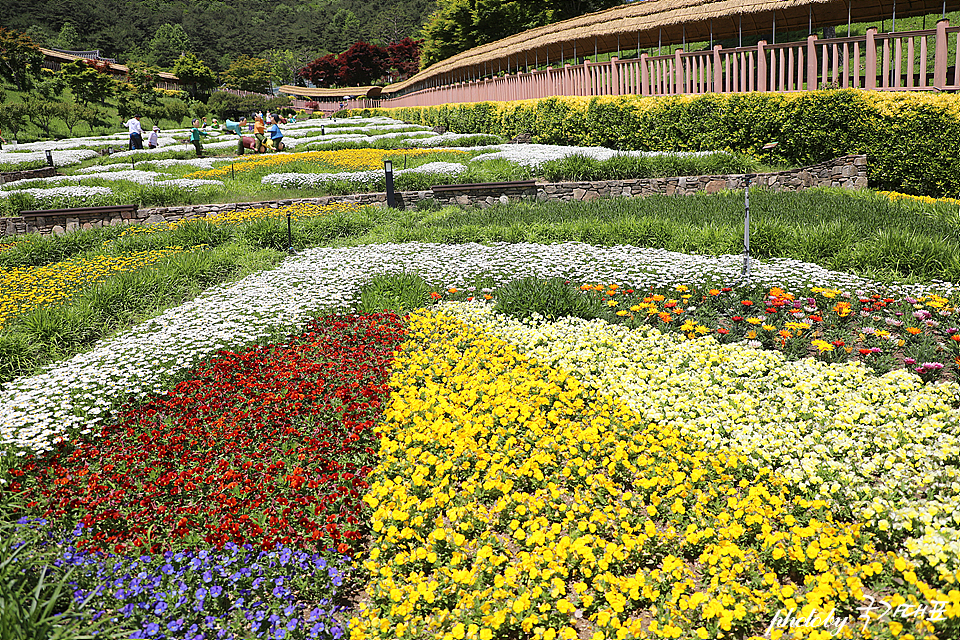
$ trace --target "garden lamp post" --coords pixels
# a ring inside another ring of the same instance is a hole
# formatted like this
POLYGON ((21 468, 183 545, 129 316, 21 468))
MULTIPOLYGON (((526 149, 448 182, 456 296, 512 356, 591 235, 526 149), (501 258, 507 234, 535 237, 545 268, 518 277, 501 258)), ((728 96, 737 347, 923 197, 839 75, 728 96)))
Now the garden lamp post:
POLYGON ((395 208, 396 204, 395 200, 393 176, 393 171, 392 160, 388 159, 384 159, 385 183, 387 202, 388 207, 395 208))
POLYGON ((48 166, 53 167, 54 165, 52 154, 52 150, 45 150, 45 155, 48 166))

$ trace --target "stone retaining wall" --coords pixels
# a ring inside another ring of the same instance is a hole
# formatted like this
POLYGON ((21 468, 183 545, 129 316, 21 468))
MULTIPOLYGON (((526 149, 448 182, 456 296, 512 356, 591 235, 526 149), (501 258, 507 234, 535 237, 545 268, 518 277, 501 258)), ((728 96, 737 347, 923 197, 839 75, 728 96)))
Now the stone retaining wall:
POLYGON ((57 167, 42 167, 42 168, 18 171, 6 172, 0 172, 0 184, 3 184, 21 180, 50 177, 57 175, 57 167))
MULTIPOLYGON (((541 183, 528 187, 514 187, 438 193, 432 191, 400 192, 396 194, 397 207, 403 208, 415 206, 422 201, 433 201, 440 205, 485 207, 520 199, 546 201, 592 200, 607 197, 633 197, 653 195, 689 195, 700 191, 711 193, 731 189, 742 189, 745 183, 744 174, 699 176, 580 182, 541 183)), ((32 218, 0 218, 0 237, 33 232, 44 234, 60 233, 109 225, 169 222, 206 217, 222 212, 261 207, 277 208, 296 203, 312 203, 322 205, 337 202, 353 203, 359 205, 386 206, 386 194, 381 192, 341 196, 249 203, 213 204, 141 209, 128 218, 117 215, 106 217, 47 216, 32 218)), ((796 191, 816 187, 835 187, 859 189, 868 187, 866 155, 853 155, 807 167, 773 173, 757 174, 751 184, 777 191, 796 191)))

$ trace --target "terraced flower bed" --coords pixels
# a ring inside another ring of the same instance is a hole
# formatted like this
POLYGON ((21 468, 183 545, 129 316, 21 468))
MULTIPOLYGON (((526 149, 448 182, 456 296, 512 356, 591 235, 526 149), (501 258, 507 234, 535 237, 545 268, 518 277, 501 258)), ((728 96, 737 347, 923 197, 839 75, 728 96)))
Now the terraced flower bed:
MULTIPOLYGON (((955 292, 913 286, 883 287, 864 278, 787 260, 758 263, 751 287, 736 285, 741 257, 686 256, 661 250, 567 244, 404 244, 309 249, 268 270, 218 288, 33 376, 20 377, 0 387, 4 526, 12 527, 0 546, 26 542, 16 557, 64 582, 72 596, 52 609, 54 623, 139 638, 603 638, 904 637, 950 639, 960 631, 960 469, 960 386, 956 381, 955 292), (928 358, 944 365, 940 371, 915 371, 928 358), (383 302, 410 315, 373 312, 383 302)), ((37 574, 17 572, 25 593, 33 593, 37 574)))

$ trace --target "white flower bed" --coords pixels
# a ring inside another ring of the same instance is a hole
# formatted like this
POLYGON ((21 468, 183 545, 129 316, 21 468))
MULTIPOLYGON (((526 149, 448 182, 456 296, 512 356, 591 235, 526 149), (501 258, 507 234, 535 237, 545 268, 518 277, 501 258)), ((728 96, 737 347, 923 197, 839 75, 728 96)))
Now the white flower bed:
POLYGON ((222 181, 210 180, 180 179, 167 179, 171 174, 148 171, 126 169, 124 164, 122 169, 103 171, 99 173, 85 173, 80 175, 66 176, 55 176, 14 182, 0 187, 0 193, 11 191, 31 191, 32 185, 47 183, 65 183, 74 182, 79 183, 85 180, 97 179, 111 181, 127 181, 143 185, 162 186, 185 186, 189 188, 205 185, 222 185, 222 181))
MULTIPOLYGON (((292 188, 316 187, 333 181, 347 181, 360 185, 368 184, 384 177, 382 170, 370 170, 366 171, 306 174, 300 173, 281 173, 269 174, 261 179, 261 184, 292 188)), ((438 162, 432 162, 420 166, 394 172, 395 177, 404 173, 443 174, 451 176, 461 175, 466 170, 466 166, 458 163, 438 162)))
MULTIPOLYGON (((52 153, 53 164, 57 167, 63 167, 73 165, 87 159, 100 156, 96 151, 89 149, 69 149, 67 150, 57 150, 52 153)), ((46 163, 46 156, 44 151, 31 151, 27 152, 11 151, 5 149, 0 152, 0 162, 7 163, 18 163, 36 161, 41 161, 46 163)))
POLYGON ((494 158, 502 158, 530 168, 535 168, 547 161, 556 160, 573 155, 582 155, 591 157, 598 160, 606 160, 618 155, 641 157, 656 157, 661 156, 690 157, 714 155, 729 155, 721 151, 679 152, 667 152, 621 151, 599 147, 583 147, 531 144, 504 144, 484 148, 492 151, 476 156, 473 160, 484 160, 494 158))
POLYGON ((876 531, 911 532, 905 545, 909 553, 949 572, 960 567, 960 470, 949 462, 960 456, 960 388, 956 382, 923 385, 917 376, 901 369, 879 377, 858 363, 825 364, 813 359, 787 361, 781 352, 746 349, 741 345, 719 345, 711 336, 693 340, 647 328, 635 329, 569 318, 553 323, 537 321, 522 322, 493 313, 489 306, 459 303, 444 306, 456 316, 510 342, 534 359, 572 374, 598 393, 613 395, 653 422, 669 422, 710 451, 731 448, 747 456, 756 467, 770 467, 809 497, 848 507, 851 515, 876 531))
POLYGON ((100 186, 59 186, 61 187, 43 188, 28 188, 15 191, 0 191, 0 197, 7 197, 13 193, 25 193, 42 200, 65 197, 78 198, 111 195, 113 191, 109 188, 100 186))

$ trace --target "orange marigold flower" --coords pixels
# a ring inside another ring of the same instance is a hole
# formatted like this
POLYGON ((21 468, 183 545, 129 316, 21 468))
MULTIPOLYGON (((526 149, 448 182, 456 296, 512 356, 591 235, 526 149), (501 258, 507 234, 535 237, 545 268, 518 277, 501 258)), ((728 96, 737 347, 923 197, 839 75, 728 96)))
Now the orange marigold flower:
POLYGON ((921 333, 922 331, 920 328, 916 327, 906 327, 906 332, 912 335, 916 335, 921 333))

